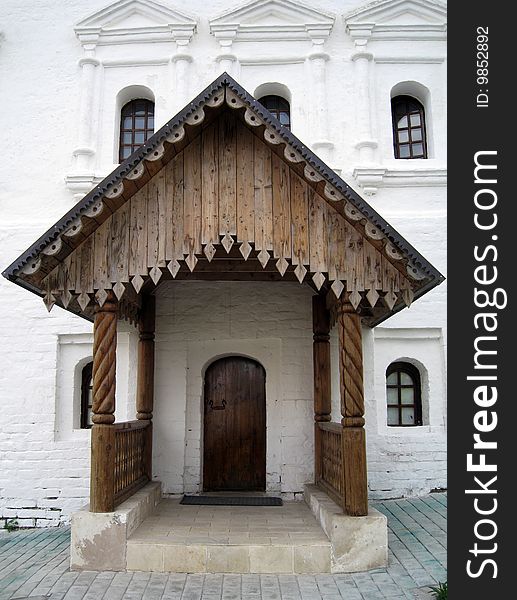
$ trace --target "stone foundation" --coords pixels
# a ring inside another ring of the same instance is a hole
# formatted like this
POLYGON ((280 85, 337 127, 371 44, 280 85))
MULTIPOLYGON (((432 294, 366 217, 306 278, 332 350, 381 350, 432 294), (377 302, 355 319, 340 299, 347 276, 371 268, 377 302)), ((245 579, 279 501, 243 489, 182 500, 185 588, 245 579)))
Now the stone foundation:
POLYGON ((353 517, 343 514, 343 510, 315 485, 306 485, 304 492, 305 500, 329 539, 332 547, 331 560, 331 573, 343 573, 363 571, 375 568, 388 566, 388 544, 387 521, 386 516, 370 506, 367 517, 353 517))
POLYGON ((161 482, 152 482, 137 492, 119 506, 113 513, 95 513, 89 512, 89 504, 72 515, 71 538, 71 558, 70 565, 72 570, 99 570, 126 571, 126 557, 127 539, 147 517, 151 515, 161 499, 161 482))

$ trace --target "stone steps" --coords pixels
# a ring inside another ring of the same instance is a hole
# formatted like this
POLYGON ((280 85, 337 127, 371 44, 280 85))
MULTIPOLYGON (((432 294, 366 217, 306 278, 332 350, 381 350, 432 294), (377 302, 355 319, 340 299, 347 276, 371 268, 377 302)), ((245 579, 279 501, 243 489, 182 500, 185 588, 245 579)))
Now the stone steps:
POLYGON ((249 573, 276 574, 285 573, 292 574, 331 573, 331 542, 303 545, 302 543, 261 545, 240 544, 232 545, 202 544, 192 543, 182 544, 168 543, 161 540, 145 542, 128 539, 127 544, 127 570, 190 573, 249 573))
POLYGON ((126 556, 127 570, 168 572, 211 573, 251 573, 276 574, 331 573, 331 543, 305 503, 292 501, 278 507, 204 506, 187 506, 179 504, 179 499, 163 499, 154 510, 128 538, 126 556))

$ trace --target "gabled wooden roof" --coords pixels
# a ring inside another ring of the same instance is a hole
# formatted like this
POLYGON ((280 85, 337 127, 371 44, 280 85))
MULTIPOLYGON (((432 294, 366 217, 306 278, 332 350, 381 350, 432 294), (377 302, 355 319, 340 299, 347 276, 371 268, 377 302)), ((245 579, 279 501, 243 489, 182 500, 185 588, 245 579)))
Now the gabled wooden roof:
POLYGON ((111 288, 120 300, 124 316, 131 319, 138 309, 138 295, 144 285, 156 285, 164 278, 186 278, 210 271, 212 280, 234 267, 236 259, 278 278, 310 282, 314 288, 348 300, 363 312, 366 322, 373 326, 443 281, 443 276, 337 175, 226 73, 222 75, 107 177, 3 272, 4 277, 43 297, 49 310, 55 304, 91 320, 94 296, 102 304, 111 288))

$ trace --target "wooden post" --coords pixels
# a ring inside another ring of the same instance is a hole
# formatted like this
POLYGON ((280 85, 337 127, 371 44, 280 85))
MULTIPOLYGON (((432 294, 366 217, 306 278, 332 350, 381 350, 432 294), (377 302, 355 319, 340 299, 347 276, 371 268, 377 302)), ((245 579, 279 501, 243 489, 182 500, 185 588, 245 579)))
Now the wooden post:
POLYGON ((321 476, 321 432, 318 423, 331 421, 331 383, 329 334, 330 330, 330 316, 323 296, 315 295, 312 299, 313 333, 313 363, 314 385, 314 412, 315 430, 314 434, 315 454, 315 484, 319 483, 321 476))
POLYGON ((138 324, 139 332, 137 379, 137 392, 136 401, 137 419, 142 420, 151 420, 152 418, 154 395, 154 348, 155 326, 155 297, 150 295, 144 296, 138 324))
POLYGON ((93 363, 93 423, 91 437, 90 512, 112 512, 114 508, 115 429, 114 431, 116 356, 117 332, 117 319, 118 303, 114 294, 110 291, 104 305, 96 307, 94 326, 93 363))
POLYGON ((138 324, 139 330, 136 407, 138 420, 147 420, 151 421, 146 431, 146 446, 145 451, 148 479, 152 480, 152 425, 154 394, 154 348, 155 326, 155 297, 151 295, 144 295, 138 324))
POLYGON ((361 319, 351 304, 343 302, 338 307, 339 346, 340 358, 339 362, 340 374, 342 429, 343 481, 344 497, 343 508, 346 513, 353 516, 363 516, 368 514, 366 451, 366 444, 364 426, 364 405, 362 340, 361 319))

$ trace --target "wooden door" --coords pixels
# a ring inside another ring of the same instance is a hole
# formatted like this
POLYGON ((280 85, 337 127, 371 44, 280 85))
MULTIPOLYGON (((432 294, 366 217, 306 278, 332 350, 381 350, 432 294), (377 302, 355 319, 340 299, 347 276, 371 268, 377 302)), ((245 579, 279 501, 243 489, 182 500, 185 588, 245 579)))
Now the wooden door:
POLYGON ((210 365, 205 374, 204 401, 204 438, 203 487, 204 491, 264 491, 266 480, 266 419, 265 396, 265 372, 263 367, 255 361, 248 358, 233 356, 218 360, 210 365))

